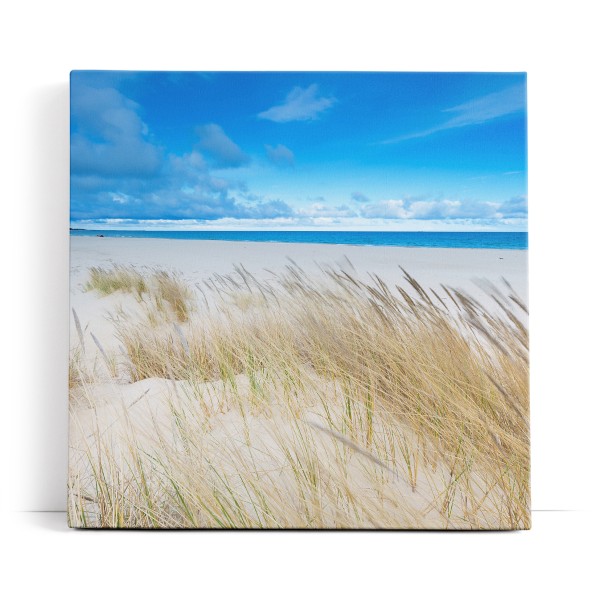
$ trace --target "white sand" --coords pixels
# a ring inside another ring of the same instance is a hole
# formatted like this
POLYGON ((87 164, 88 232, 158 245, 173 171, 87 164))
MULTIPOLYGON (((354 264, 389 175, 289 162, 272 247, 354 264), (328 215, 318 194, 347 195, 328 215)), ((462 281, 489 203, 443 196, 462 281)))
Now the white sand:
POLYGON ((175 268, 188 277, 200 280, 212 274, 230 272, 234 264, 242 264, 253 273, 268 276, 264 269, 276 271, 283 269, 290 258, 307 270, 311 270, 315 262, 346 265, 345 256, 350 260, 359 273, 375 272, 387 280, 401 279, 400 265, 424 284, 435 286, 441 283, 457 286, 468 286, 474 278, 484 277, 497 282, 502 276, 508 279, 522 297, 527 297, 527 251, 519 250, 418 248, 314 244, 183 240, 119 238, 71 237, 71 271, 75 285, 85 279, 87 267, 111 262, 141 266, 175 268))
POLYGON ((477 280, 486 279, 499 286, 505 277, 521 297, 527 302, 527 252, 522 250, 458 249, 387 247, 320 244, 307 244, 122 238, 71 237, 71 305, 77 312, 83 326, 87 325, 95 335, 109 334, 105 314, 118 302, 132 302, 119 294, 99 299, 96 293, 84 293, 83 286, 88 277, 88 269, 93 266, 108 266, 112 263, 152 268, 156 267, 179 271, 190 284, 200 283, 215 273, 223 275, 231 272, 235 265, 242 264, 259 279, 267 280, 273 277, 268 271, 282 272, 291 259, 308 272, 318 272, 317 264, 336 265, 348 270, 350 261, 359 277, 367 278, 369 273, 375 273, 393 287, 396 283, 406 287, 400 267, 404 268, 424 286, 440 290, 440 284, 464 289, 485 302, 486 297, 477 285, 477 280))

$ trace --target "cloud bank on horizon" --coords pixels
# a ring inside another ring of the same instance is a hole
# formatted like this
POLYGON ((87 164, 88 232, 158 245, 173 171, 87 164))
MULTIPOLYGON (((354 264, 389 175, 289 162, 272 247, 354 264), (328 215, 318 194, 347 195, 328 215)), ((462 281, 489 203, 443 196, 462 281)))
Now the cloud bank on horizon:
POLYGON ((108 228, 230 229, 241 228, 308 228, 393 230, 527 230, 526 124, 525 76, 521 74, 437 73, 243 73, 95 72, 75 71, 71 77, 71 219, 73 226, 108 228))

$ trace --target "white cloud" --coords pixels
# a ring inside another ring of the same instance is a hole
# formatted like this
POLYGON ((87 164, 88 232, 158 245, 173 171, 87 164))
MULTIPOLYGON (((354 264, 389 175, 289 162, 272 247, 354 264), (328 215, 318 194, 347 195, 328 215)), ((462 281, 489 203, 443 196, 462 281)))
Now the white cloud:
POLYGON ((282 144, 278 144, 277 146, 273 147, 269 145, 265 145, 266 152, 268 157, 271 162, 279 166, 294 166, 295 158, 293 152, 288 148, 282 144))
POLYGON ((353 192, 351 195, 352 200, 357 201, 355 202, 363 203, 370 202, 370 198, 366 196, 366 195, 360 192, 353 192))
POLYGON ((175 171, 187 173, 192 172, 204 172, 207 167, 206 163, 202 155, 195 150, 190 153, 181 156, 173 155, 169 157, 172 167, 175 171))
POLYGON ((302 218, 308 218, 314 221, 320 219, 328 218, 333 219, 340 219, 358 216, 356 211, 345 205, 334 207, 319 203, 315 203, 307 207, 295 210, 295 216, 302 218))
POLYGON ((502 203, 498 209, 504 218, 520 218, 527 217, 528 211, 528 207, 527 198, 524 196, 517 196, 519 197, 514 197, 502 203))
POLYGON ((458 106, 447 109, 445 112, 454 113, 454 117, 444 124, 444 128, 460 127, 473 124, 481 123, 513 113, 524 110, 525 106, 525 90, 523 86, 519 84, 491 94, 471 100, 458 106))
POLYGON ((385 200, 374 203, 364 207, 361 210, 361 216, 368 218, 399 219, 408 218, 409 214, 405 207, 404 200, 385 200))
POLYGON ((72 119, 75 130, 71 137, 71 172, 76 175, 122 177, 132 176, 146 177, 155 175, 161 167, 161 150, 147 140, 148 128, 138 114, 139 106, 113 88, 94 88, 84 85, 72 87, 71 108, 72 119))
POLYGON ((130 198, 126 194, 118 193, 113 193, 111 196, 112 201, 118 204, 126 204, 129 202, 130 198))
MULTIPOLYGON (((390 199, 372 203, 361 208, 360 213, 362 217, 407 220, 444 220, 467 219, 485 219, 502 218, 503 214, 499 211, 501 203, 466 200, 451 200, 447 199, 435 200, 390 199)), ((518 216, 527 216, 522 213, 518 216)))
POLYGON ((258 114, 259 118, 281 123, 293 121, 315 120, 319 114, 333 105, 337 100, 333 97, 329 97, 319 96, 317 84, 312 84, 305 89, 298 87, 294 87, 288 94, 285 100, 282 104, 274 106, 258 114))
POLYGON ((217 167, 223 168, 238 167, 248 163, 250 159, 241 149, 237 144, 230 139, 219 125, 213 123, 198 127, 196 131, 200 138, 198 145, 212 157, 217 167))
POLYGON ((519 84, 469 101, 454 107, 446 109, 442 112, 454 114, 454 116, 438 125, 427 129, 393 138, 382 142, 384 144, 389 144, 417 138, 425 137, 441 131, 484 123, 495 119, 525 110, 526 95, 524 86, 519 84))
POLYGON ((258 217, 236 217, 226 216, 208 220, 193 218, 164 219, 80 219, 71 221, 74 226, 91 227, 97 229, 146 229, 169 230, 242 230, 326 230, 349 231, 512 231, 525 231, 527 227, 527 219, 474 219, 430 220, 410 219, 402 220, 355 217, 342 218, 334 217, 264 216, 258 217))

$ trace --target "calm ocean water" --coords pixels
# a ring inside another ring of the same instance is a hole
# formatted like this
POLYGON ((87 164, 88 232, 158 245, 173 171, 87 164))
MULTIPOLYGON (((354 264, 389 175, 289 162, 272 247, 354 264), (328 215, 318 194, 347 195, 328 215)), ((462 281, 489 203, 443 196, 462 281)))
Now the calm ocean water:
POLYGON ((364 232, 342 231, 157 231, 71 230, 71 236, 95 236, 101 234, 108 237, 179 239, 260 242, 315 243, 382 246, 460 248, 514 249, 521 250, 527 249, 528 237, 526 232, 364 232))

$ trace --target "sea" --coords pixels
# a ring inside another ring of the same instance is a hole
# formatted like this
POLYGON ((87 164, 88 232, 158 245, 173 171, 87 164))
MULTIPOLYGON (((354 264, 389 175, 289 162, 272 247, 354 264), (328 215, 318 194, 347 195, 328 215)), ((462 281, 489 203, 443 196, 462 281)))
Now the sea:
POLYGON ((385 246, 443 248, 464 248, 526 250, 528 246, 528 232, 409 232, 387 231, 383 232, 369 231, 217 231, 163 231, 71 229, 70 236, 95 236, 133 238, 150 238, 192 240, 218 240, 223 241, 338 244, 369 246, 385 246))

